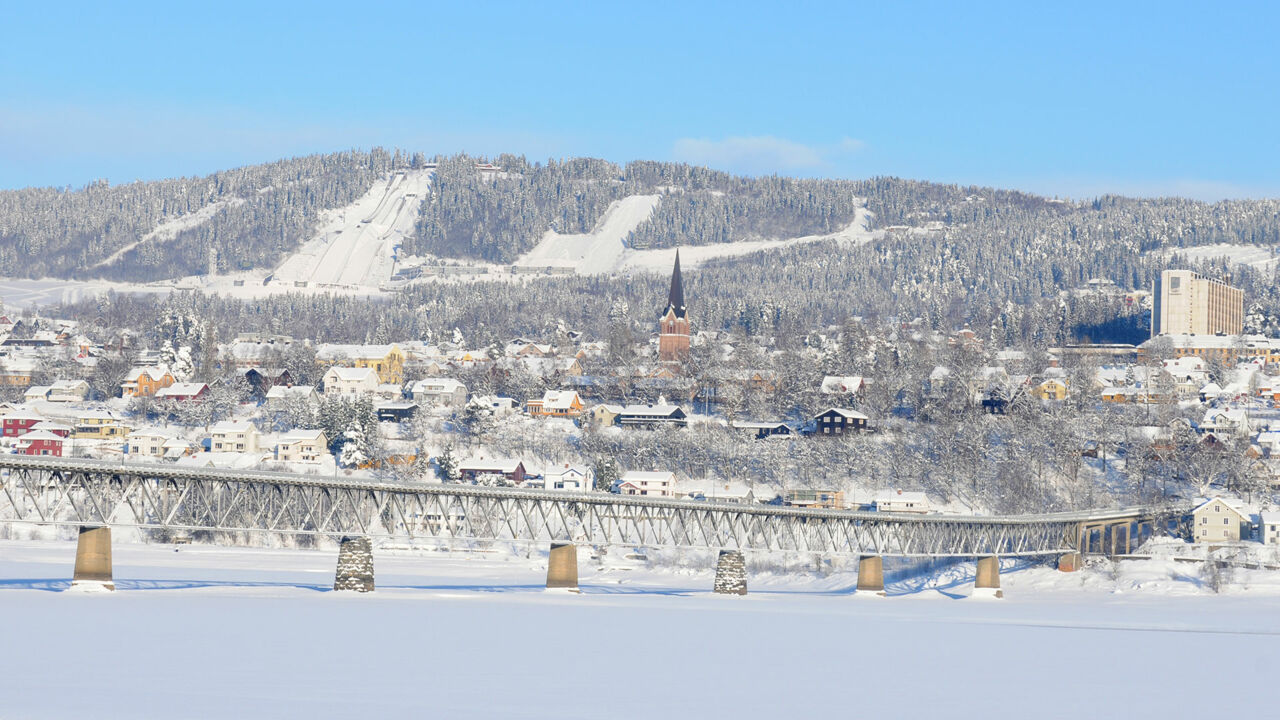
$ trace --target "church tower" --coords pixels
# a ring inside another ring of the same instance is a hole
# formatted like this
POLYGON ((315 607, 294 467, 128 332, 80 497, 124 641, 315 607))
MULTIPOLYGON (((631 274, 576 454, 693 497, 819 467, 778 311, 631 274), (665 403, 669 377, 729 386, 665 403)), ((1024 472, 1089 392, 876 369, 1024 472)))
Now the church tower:
POLYGON ((667 305, 660 319, 659 350, 659 359, 666 363, 682 363, 688 357, 690 345, 690 324, 686 308, 679 259, 679 254, 677 249, 667 305))

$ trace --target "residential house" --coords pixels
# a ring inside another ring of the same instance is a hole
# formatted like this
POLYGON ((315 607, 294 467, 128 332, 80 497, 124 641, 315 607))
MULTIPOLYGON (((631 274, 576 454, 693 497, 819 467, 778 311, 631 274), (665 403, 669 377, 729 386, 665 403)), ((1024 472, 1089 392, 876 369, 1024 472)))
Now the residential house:
POLYGON ((1265 511, 1260 514, 1260 539, 1263 544, 1280 544, 1280 512, 1276 511, 1265 511))
POLYGON ((831 408, 814 416, 814 434, 830 436, 867 430, 869 421, 868 416, 855 410, 843 408, 831 408))
POLYGON ((206 383, 176 382, 168 386, 160 388, 155 392, 155 399, 182 403, 203 401, 209 393, 209 387, 206 383))
POLYGON ((584 407, 582 402, 576 391, 563 391, 547 390, 540 399, 529 399, 526 404, 526 413, 536 417, 562 417, 575 418, 582 414, 584 407))
POLYGON ((0 368, 0 386, 13 387, 29 387, 32 383, 33 376, 39 366, 35 359, 24 357, 8 357, 0 368))
POLYGON ((265 394, 266 403, 270 409, 277 410, 283 409, 291 401, 305 402, 311 404, 319 404, 320 398, 313 385, 298 385, 292 386, 274 385, 265 394))
POLYGON ((845 509, 844 493, 840 491, 825 489, 798 489, 787 491, 784 496, 785 505, 806 508, 835 509, 845 509))
POLYGON ((601 403, 590 408, 587 412, 588 421, 591 426, 597 428, 608 427, 616 424, 617 417, 623 412, 625 408, 619 405, 601 403))
POLYGON ((525 481, 526 470, 522 462, 517 460, 500 459, 486 460, 481 458, 461 462, 458 466, 461 479, 466 482, 476 482, 485 476, 490 475, 502 476, 507 481, 515 485, 520 485, 525 481))
POLYGON ((752 434, 758 439, 763 439, 774 437, 790 436, 794 434, 793 428, 785 422, 779 421, 760 422, 750 421, 734 421, 729 424, 733 429, 740 430, 752 434))
POLYGON ((118 419, 108 411, 94 410, 83 410, 76 415, 74 429, 74 437, 78 439, 103 439, 124 438, 130 434, 130 428, 120 423, 118 419))
POLYGON ((17 453, 31 456, 45 456, 62 457, 64 453, 64 446, 67 441, 65 437, 48 431, 32 431, 18 438, 17 445, 17 453))
POLYGON ((26 434, 38 423, 46 419, 42 416, 33 412, 22 410, 15 410, 3 416, 2 425, 4 437, 16 437, 26 434))
POLYGON ((875 497, 873 503, 875 510, 882 512, 911 513, 925 514, 930 512, 931 508, 926 494, 922 492, 913 492, 898 490, 896 492, 875 497))
POLYGON ((561 466, 550 467, 544 470, 540 477, 527 476, 522 487, 552 490, 559 490, 583 492, 593 490, 594 472, 588 467, 565 463, 561 466))
POLYGON ((316 354, 317 361, 325 365, 333 365, 340 362, 349 367, 373 369, 377 374, 380 383, 403 385, 406 353, 397 344, 381 345, 336 345, 326 344, 319 347, 316 354))
POLYGON ((174 376, 166 369, 162 367, 138 367, 130 370, 121 386, 122 394, 126 397, 152 397, 161 388, 171 386, 175 381, 174 376))
POLYGON ((1066 399, 1068 394, 1067 378, 1055 377, 1050 377, 1043 380, 1032 388, 1032 395, 1036 398, 1043 401, 1061 401, 1066 399))
POLYGON ((49 402, 67 403, 84 402, 87 398, 91 389, 88 383, 83 380, 60 380, 53 383, 50 387, 47 398, 49 402))
POLYGON ((375 410, 378 420, 382 422, 403 422, 413 417, 420 408, 416 403, 408 401, 402 401, 400 402, 387 402, 376 405, 375 410))
POLYGON ((33 425, 28 435, 33 432, 49 432, 63 438, 67 438, 71 436, 73 428, 65 424, 49 420, 44 420, 33 425))
POLYGON ((293 462, 312 463, 319 462, 322 457, 328 453, 328 441, 321 430, 302 430, 296 429, 280 436, 275 445, 275 459, 282 462, 293 462))
POLYGON ((277 368, 253 367, 245 371, 244 376, 254 395, 260 398, 264 397, 274 386, 293 386, 293 379, 291 374, 287 369, 277 368))
POLYGON ((687 417, 684 411, 677 406, 667 404, 664 398, 659 398, 659 403, 650 405, 627 405, 617 414, 616 424, 626 427, 653 427, 658 425, 669 424, 684 427, 687 423, 687 417))
POLYGON ((210 429, 210 450, 214 452, 246 452, 251 453, 258 451, 259 432, 252 423, 245 421, 227 421, 216 422, 210 429))
POLYGON ((1192 510, 1193 526, 1193 542, 1228 542, 1241 540, 1242 536, 1248 537, 1251 524, 1249 513, 1241 506, 1235 502, 1217 496, 1202 503, 1192 510))
MULTIPOLYGON (((181 439, 180 435, 175 431, 164 428, 147 427, 136 430, 130 434, 126 443, 126 452, 132 457, 164 457, 170 448, 173 441, 181 439)), ((182 443, 189 445, 186 441, 182 439, 182 443)))
POLYGON ((626 471, 619 479, 616 486, 618 494, 625 495, 674 498, 675 476, 673 472, 658 472, 626 471))
POLYGON ((448 378, 429 378, 414 382, 410 387, 410 393, 414 401, 425 404, 452 407, 460 407, 466 403, 468 391, 465 385, 456 379, 448 378))
POLYGON ((493 413, 495 417, 504 417, 515 413, 516 409, 515 400, 511 398, 493 395, 487 395, 483 396, 474 396, 468 401, 467 405, 481 409, 488 410, 493 413))
POLYGON ((354 396, 364 394, 372 395, 377 393, 379 385, 379 376, 373 368, 332 367, 322 376, 325 395, 335 395, 354 396))

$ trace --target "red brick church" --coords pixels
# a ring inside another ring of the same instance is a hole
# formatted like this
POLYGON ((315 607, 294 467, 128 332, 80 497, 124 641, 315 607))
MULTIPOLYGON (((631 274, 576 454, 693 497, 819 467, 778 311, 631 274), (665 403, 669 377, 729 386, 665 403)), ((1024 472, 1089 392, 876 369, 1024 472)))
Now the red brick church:
POLYGON ((679 254, 677 249, 667 305, 660 319, 659 358, 663 363, 681 363, 688 358, 690 344, 690 323, 686 308, 679 259, 679 254))

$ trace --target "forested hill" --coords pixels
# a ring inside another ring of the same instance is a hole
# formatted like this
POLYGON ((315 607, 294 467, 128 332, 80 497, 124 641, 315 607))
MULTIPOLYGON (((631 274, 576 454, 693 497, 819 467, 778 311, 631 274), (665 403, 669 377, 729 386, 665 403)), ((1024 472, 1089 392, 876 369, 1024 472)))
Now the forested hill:
MULTIPOLYGON (((909 294, 952 287, 951 296, 964 296, 991 284, 1013 283, 1015 300, 1085 280, 1103 262, 1121 258, 1110 278, 1126 288, 1145 284, 1150 267, 1135 265, 1137 256, 1151 250, 1218 243, 1280 245, 1280 203, 1274 200, 1203 203, 1185 200, 1107 197, 1083 202, 1063 202, 1017 192, 884 178, 859 181, 742 177, 684 164, 638 161, 622 166, 594 158, 533 163, 520 156, 432 158, 376 149, 305 157, 225 171, 206 177, 111 185, 101 181, 80 189, 29 189, 0 192, 0 276, 98 278, 135 281, 164 279, 206 273, 272 268, 314 234, 324 210, 348 206, 393 170, 434 167, 429 198, 423 202, 414 235, 403 240, 404 253, 508 264, 535 246, 548 229, 570 234, 591 231, 613 201, 642 193, 662 196, 652 214, 625 239, 632 248, 655 248, 830 234, 851 223, 860 204, 866 203, 877 226, 934 227, 932 234, 911 233, 858 260, 896 265, 894 276, 905 284, 884 290, 909 294), (980 277, 981 269, 997 267, 1006 275, 980 277)), ((823 248, 810 253, 819 264, 823 248)))

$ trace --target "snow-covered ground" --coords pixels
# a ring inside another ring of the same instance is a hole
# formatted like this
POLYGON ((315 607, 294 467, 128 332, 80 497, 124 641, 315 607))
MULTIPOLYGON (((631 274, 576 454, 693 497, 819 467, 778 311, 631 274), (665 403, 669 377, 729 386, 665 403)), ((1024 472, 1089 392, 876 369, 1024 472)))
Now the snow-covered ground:
POLYGON ((1252 267, 1261 270, 1267 270, 1273 267, 1280 259, 1270 246, 1256 245, 1215 244, 1186 248, 1169 249, 1162 253, 1165 257, 1180 256, 1191 263, 1226 258, 1230 263, 1252 267))
MULTIPOLYGON (((638 195, 615 201, 590 233, 566 235, 548 231, 534 249, 515 262, 520 266, 573 268, 577 274, 605 274, 623 271, 669 271, 674 261, 675 249, 634 250, 624 246, 624 239, 649 216, 660 202, 660 195, 638 195)), ((710 260, 746 255, 754 252, 807 243, 832 240, 860 245, 880 236, 883 232, 869 230, 870 212, 862 207, 849 225, 835 233, 783 239, 744 241, 680 247, 681 259, 684 266, 693 267, 710 260)))
MULTIPOLYGON (((869 229, 871 214, 866 208, 860 208, 849 225, 837 232, 824 235, 814 235, 785 239, 745 241, 681 247, 679 250, 683 267, 693 267, 711 260, 745 255, 759 251, 777 249, 795 245, 832 240, 855 245, 866 243, 883 235, 883 230, 875 231, 869 229)), ((628 250, 620 260, 619 270, 669 272, 674 262, 675 249, 654 249, 650 250, 628 250)))
POLYGON ((278 266, 273 281, 291 287, 296 281, 323 286, 329 285, 377 287, 389 280, 394 268, 394 249, 403 238, 413 233, 420 205, 430 190, 432 170, 396 172, 377 184, 352 205, 328 212, 316 236, 278 266))
POLYGON ((331 592, 334 552, 115 544, 116 593, 64 594, 74 559, 74 543, 0 541, 0 612, 8 619, 0 662, 0 716, 33 718, 236 717, 298 718, 411 714, 459 718, 850 717, 1192 717, 1203 713, 1269 715, 1266 688, 1280 663, 1280 585, 1260 574, 1215 596, 1196 580, 1194 567, 1135 560, 1068 575, 1041 566, 1004 574, 1005 600, 969 600, 967 565, 942 572, 933 582, 906 580, 890 585, 890 598, 851 597, 848 573, 769 575, 753 559, 750 596, 712 596, 709 554, 690 554, 691 571, 612 562, 602 568, 582 554, 582 595, 545 592, 543 555, 375 552, 378 591, 371 595, 331 592))
POLYGON ((636 195, 613 202, 592 231, 585 234, 560 234, 548 230, 535 248, 516 261, 515 265, 539 267, 573 267, 578 274, 603 274, 617 270, 626 249, 623 244, 626 237, 651 215, 660 202, 660 195, 636 195))

